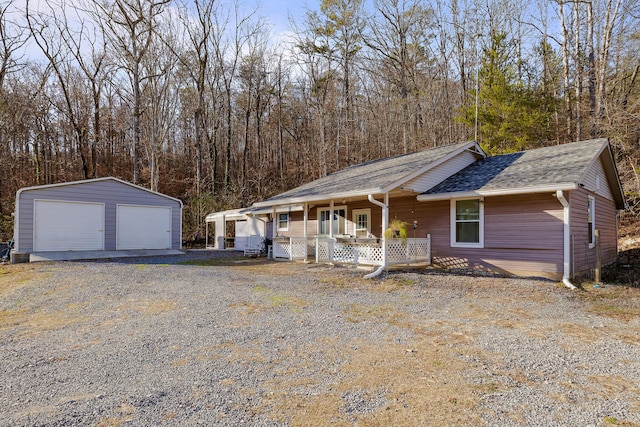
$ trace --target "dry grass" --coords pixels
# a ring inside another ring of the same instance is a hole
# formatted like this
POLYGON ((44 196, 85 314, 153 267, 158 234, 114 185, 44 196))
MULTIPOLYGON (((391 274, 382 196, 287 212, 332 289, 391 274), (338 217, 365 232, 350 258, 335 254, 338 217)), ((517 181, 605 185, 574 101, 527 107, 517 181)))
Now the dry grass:
POLYGON ((414 319, 393 305, 369 306, 349 303, 344 309, 346 320, 353 322, 376 322, 406 329, 414 333, 415 337, 408 342, 395 340, 391 334, 343 343, 338 337, 326 336, 305 345, 285 348, 281 351, 282 365, 277 361, 266 367, 276 377, 263 385, 267 390, 257 411, 270 413, 276 422, 288 421, 292 426, 315 425, 351 426, 360 424, 370 426, 405 425, 482 425, 477 406, 486 386, 471 385, 464 375, 471 367, 467 361, 479 355, 480 351, 470 344, 472 337, 456 325, 444 323, 425 325, 423 319, 414 319))
POLYGON ((0 266, 0 297, 3 297, 16 290, 25 286, 42 280, 49 276, 48 272, 40 267, 29 264, 9 264, 0 266))
POLYGON ((608 285, 603 288, 584 287, 582 291, 578 294, 581 299, 587 303, 591 312, 595 314, 615 318, 627 322, 633 319, 640 317, 640 288, 620 285, 608 285))
POLYGON ((299 312, 308 305, 308 302, 302 299, 286 293, 277 293, 263 285, 257 285, 252 288, 253 292, 263 299, 269 306, 274 308, 281 307, 285 307, 295 312, 299 312))
MULTIPOLYGON (((26 305, 32 302, 26 300, 17 302, 12 309, 0 311, 0 331, 18 326, 24 327, 20 334, 27 336, 59 329, 82 322, 85 318, 82 313, 83 307, 79 304, 68 305, 64 310, 52 311, 44 307, 36 309, 29 309, 26 305)), ((49 267, 45 265, 17 264, 13 265, 5 265, 0 268, 0 299, 26 286, 32 286, 43 282, 50 276, 49 267)), ((63 285, 48 288, 38 295, 38 298, 50 298, 70 291, 72 285, 67 283, 63 285)))
POLYGON ((386 340, 376 343, 362 341, 342 343, 331 337, 326 337, 297 350, 293 348, 287 357, 294 357, 297 365, 281 372, 264 386, 271 391, 263 397, 263 410, 268 410, 275 421, 289 420, 292 426, 307 425, 325 425, 348 426, 360 424, 371 426, 406 425, 457 425, 482 424, 477 409, 479 395, 464 377, 463 373, 468 367, 453 351, 440 344, 434 344, 429 337, 421 337, 415 340, 409 350, 404 345, 386 340), (304 376, 304 367, 313 362, 308 355, 321 355, 326 371, 319 375, 304 376))

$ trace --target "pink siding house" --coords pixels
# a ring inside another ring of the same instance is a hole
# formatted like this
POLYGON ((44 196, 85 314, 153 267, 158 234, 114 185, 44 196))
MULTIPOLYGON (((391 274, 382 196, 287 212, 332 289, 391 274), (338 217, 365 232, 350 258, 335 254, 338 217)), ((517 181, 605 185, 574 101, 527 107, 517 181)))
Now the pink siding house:
POLYGON ((617 212, 625 207, 624 197, 610 145, 605 138, 548 147, 522 152, 484 158, 448 178, 417 197, 436 216, 449 218, 450 225, 441 224, 432 245, 434 263, 446 265, 458 264, 521 275, 536 275, 566 279, 584 274, 595 266, 596 256, 595 233, 600 230, 602 264, 614 263, 617 253, 617 212), (472 221, 465 216, 465 205, 475 201, 472 221), (468 236, 464 230, 466 226, 478 231, 479 236, 468 236), (446 227, 448 231, 448 242, 442 234, 446 227), (446 215, 446 207, 442 203, 449 204, 450 214, 446 215))
POLYGON ((617 213, 626 206, 610 143, 605 139, 597 139, 496 156, 487 156, 475 141, 433 148, 421 152, 355 165, 255 204, 251 209, 272 209, 273 257, 373 265, 372 277, 393 264, 429 263, 437 266, 475 268, 518 275, 541 276, 563 280, 568 286, 570 278, 581 275, 594 267, 596 256, 595 234, 599 229, 602 264, 615 262, 617 251, 617 213), (384 233, 395 220, 404 222, 408 233, 404 240, 384 233), (286 206, 299 208, 287 211, 286 206))

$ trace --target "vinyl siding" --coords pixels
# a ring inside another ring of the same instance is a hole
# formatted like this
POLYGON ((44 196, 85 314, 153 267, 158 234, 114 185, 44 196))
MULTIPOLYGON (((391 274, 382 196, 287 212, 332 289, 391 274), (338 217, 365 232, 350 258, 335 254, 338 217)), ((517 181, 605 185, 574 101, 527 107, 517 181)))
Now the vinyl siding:
MULTIPOLYGON (((371 209, 371 233, 378 238, 382 235, 381 228, 382 215, 381 208, 366 201, 358 201, 356 202, 349 202, 344 204, 336 202, 335 207, 343 206, 347 206, 346 217, 347 215, 347 234, 353 234, 354 226, 352 220, 352 211, 355 209, 371 209)), ((291 220, 289 226, 289 230, 277 232, 279 236, 290 237, 300 237, 304 236, 304 212, 292 212, 290 216, 291 220)), ((309 209, 308 214, 308 237, 312 237, 318 234, 318 210, 330 208, 328 204, 318 204, 309 209)))
POLYGON ((587 217, 588 197, 592 196, 595 200, 595 229, 600 230, 601 248, 601 259, 603 266, 615 262, 617 254, 616 215, 615 202, 585 189, 580 189, 570 193, 572 252, 574 258, 572 262, 572 269, 577 277, 589 274, 595 268, 596 254, 595 247, 589 249, 587 217))
POLYGON ((477 160, 476 155, 468 151, 463 151, 453 158, 431 169, 427 172, 409 181, 401 187, 420 193, 427 191, 447 178, 468 166, 477 160))
POLYGON ((609 185, 602 162, 599 157, 588 170, 584 177, 582 184, 583 184, 585 189, 610 200, 614 200, 613 194, 609 185))
POLYGON ((181 206, 179 202, 170 198, 125 184, 115 180, 98 180, 51 187, 47 186, 26 189, 19 193, 17 202, 16 223, 17 240, 16 251, 29 253, 33 251, 34 213, 34 200, 50 200, 105 203, 105 234, 104 238, 105 250, 116 250, 116 205, 121 204, 156 206, 167 206, 172 208, 172 249, 179 249, 181 245, 181 235, 182 217, 181 206))
MULTIPOLYGON (((431 234, 433 262, 448 267, 473 267, 514 274, 555 277, 563 273, 563 207, 553 195, 547 193, 535 195, 495 197, 484 199, 485 225, 485 248, 451 248, 450 243, 450 201, 418 202, 414 196, 399 197, 390 199, 389 220, 397 219, 409 223, 409 237, 421 238, 431 234), (413 229, 414 220, 417 227, 413 229)), ((372 234, 378 237, 382 236, 381 223, 381 209, 367 201, 346 203, 349 231, 352 232, 351 213, 353 209, 370 208, 372 215, 372 234)), ((303 212, 294 212, 289 231, 286 235, 292 237, 303 235, 303 212)), ((309 210, 308 236, 312 238, 317 232, 317 210, 329 205, 318 205, 309 210)))
POLYGON ((448 267, 469 267, 485 269, 513 274, 555 277, 562 274, 563 264, 563 212, 560 203, 550 194, 495 197, 484 198, 484 248, 459 248, 450 246, 450 201, 442 201, 421 203, 426 206, 419 211, 424 213, 424 220, 428 225, 428 231, 431 235, 433 262, 448 267))

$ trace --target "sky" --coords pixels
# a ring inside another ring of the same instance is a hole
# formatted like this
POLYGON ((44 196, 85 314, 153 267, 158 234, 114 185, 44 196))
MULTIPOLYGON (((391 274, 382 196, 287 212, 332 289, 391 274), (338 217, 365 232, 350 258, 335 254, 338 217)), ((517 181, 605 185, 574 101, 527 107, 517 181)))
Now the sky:
POLYGON ((259 12, 273 25, 272 29, 274 34, 282 34, 290 31, 289 15, 298 23, 301 24, 305 18, 306 12, 308 8, 317 9, 318 4, 310 4, 305 0, 259 0, 257 4, 260 8, 259 12))
MULTIPOLYGON (((321 0, 238 0, 241 13, 244 12, 248 13, 257 7, 257 15, 264 19, 272 35, 275 42, 285 42, 290 38, 291 30, 290 18, 294 20, 298 25, 303 26, 307 11, 308 9, 317 10, 321 0)), ((31 10, 40 10, 45 12, 49 11, 48 0, 29 0, 29 5, 31 10)), ((13 0, 13 12, 19 15, 23 14, 26 7, 27 0, 13 0)), ((30 57, 40 57, 37 46, 28 45, 26 54, 30 57)), ((220 0, 220 4, 231 8, 234 0, 220 0)), ((75 0, 66 0, 67 3, 73 3, 75 0)))

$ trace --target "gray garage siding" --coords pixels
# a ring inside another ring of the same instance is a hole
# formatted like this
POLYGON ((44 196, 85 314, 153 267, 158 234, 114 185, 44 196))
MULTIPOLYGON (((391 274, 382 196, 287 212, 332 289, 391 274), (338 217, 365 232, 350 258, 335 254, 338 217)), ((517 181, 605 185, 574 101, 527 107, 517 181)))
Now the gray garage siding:
POLYGON ((81 181, 56 185, 24 188, 18 192, 16 203, 16 211, 14 237, 16 238, 16 252, 33 252, 34 216, 34 200, 43 200, 104 203, 105 207, 104 243, 105 250, 110 251, 116 250, 116 210, 118 204, 149 206, 168 206, 172 208, 172 226, 171 249, 181 249, 182 205, 179 200, 157 193, 114 178, 102 178, 93 180, 81 181))

